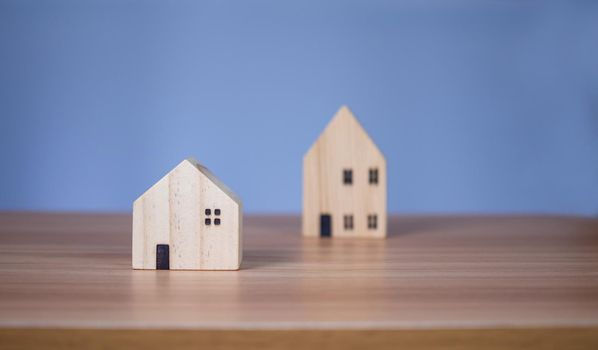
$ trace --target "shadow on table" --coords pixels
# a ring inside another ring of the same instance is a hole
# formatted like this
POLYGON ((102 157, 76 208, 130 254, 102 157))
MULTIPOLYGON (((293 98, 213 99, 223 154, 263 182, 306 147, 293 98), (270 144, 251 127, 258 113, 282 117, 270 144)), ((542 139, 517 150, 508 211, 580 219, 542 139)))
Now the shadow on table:
POLYGON ((474 220, 461 216, 440 215, 436 216, 395 216, 389 216, 388 223, 388 238, 391 239, 408 235, 429 233, 430 232, 435 232, 439 230, 454 230, 474 223, 474 220))
POLYGON ((245 248, 243 254, 243 259, 241 267, 242 270, 248 270, 252 269, 257 268, 276 265, 280 263, 284 263, 289 261, 289 258, 280 253, 280 250, 256 249, 249 249, 245 248))

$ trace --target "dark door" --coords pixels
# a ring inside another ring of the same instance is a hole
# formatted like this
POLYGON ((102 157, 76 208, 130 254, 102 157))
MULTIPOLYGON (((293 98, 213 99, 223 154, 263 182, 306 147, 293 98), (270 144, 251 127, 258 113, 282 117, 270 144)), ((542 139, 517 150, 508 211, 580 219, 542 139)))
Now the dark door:
POLYGON ((169 270, 169 245, 165 244, 159 244, 157 245, 156 254, 156 269, 159 270, 169 270))
POLYGON ((332 233, 332 224, 331 215, 329 214, 321 214, 320 219, 320 236, 323 237, 331 237, 332 233))

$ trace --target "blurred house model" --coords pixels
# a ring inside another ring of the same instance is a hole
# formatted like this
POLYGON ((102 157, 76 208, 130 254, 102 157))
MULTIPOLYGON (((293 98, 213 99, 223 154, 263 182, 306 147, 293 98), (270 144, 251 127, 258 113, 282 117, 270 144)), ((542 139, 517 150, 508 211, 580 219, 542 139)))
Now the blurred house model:
POLYGON ((133 208, 132 263, 133 269, 213 270, 238 270, 242 259, 242 204, 238 197, 219 180, 206 168, 193 159, 186 159, 149 189, 134 202, 133 208))
POLYGON ((375 237, 384 238, 387 232, 386 193, 386 159, 349 109, 343 105, 339 110, 320 136, 305 155, 303 161, 303 236, 338 237, 375 237))

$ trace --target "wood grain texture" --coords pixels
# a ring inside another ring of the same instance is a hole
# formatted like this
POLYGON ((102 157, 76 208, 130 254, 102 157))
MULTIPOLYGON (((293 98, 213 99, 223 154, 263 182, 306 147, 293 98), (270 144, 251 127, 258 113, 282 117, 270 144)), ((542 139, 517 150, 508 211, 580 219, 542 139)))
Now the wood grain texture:
POLYGON ((288 350, 303 349, 326 349, 330 350, 363 349, 387 350, 406 349, 410 350, 445 349, 451 350, 466 349, 478 350, 529 349, 540 349, 595 350, 598 346, 598 328, 572 328, 532 329, 509 329, 427 330, 271 330, 267 331, 169 330, 102 330, 20 329, 0 330, 0 349, 43 349, 47 350, 62 349, 128 349, 156 350, 171 349, 184 350, 188 349, 235 350, 240 349, 259 350, 282 349, 288 350))
POLYGON ((540 329, 587 327, 598 327, 598 219, 571 217, 471 217, 391 216, 388 236, 387 240, 326 240, 301 236, 299 216, 251 216, 246 218, 245 259, 240 271, 175 271, 131 270, 131 216, 120 215, 3 213, 0 220, 0 328, 184 329, 235 330, 399 330, 535 328, 540 329))
POLYGON ((156 269, 156 245, 169 245, 170 255, 164 259, 170 260, 170 269, 177 270, 238 270, 242 259, 242 205, 240 199, 208 170, 194 159, 190 158, 183 161, 136 200, 133 205, 132 266, 136 269, 156 269))
POLYGON ((303 236, 320 236, 320 214, 331 215, 331 237, 371 237, 384 238, 387 232, 386 193, 387 184, 386 173, 386 160, 376 145, 349 109, 343 105, 339 110, 316 141, 304 156, 303 163, 303 236), (343 173, 346 170, 351 172, 352 184, 344 184, 343 173), (377 183, 370 183, 369 170, 376 170, 377 183), (368 216, 375 217, 375 226, 368 225, 368 216), (352 225, 345 227, 345 217, 350 217, 352 225))

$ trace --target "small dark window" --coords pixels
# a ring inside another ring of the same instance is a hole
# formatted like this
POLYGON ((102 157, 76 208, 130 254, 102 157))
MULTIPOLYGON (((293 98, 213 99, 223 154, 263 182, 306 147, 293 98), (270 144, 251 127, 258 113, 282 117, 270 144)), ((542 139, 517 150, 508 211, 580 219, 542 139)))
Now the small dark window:
POLYGON ((353 215, 344 215, 344 226, 345 230, 352 230, 353 228, 353 215))
POLYGON ((370 168, 369 171, 369 183, 372 184, 378 184, 378 169, 376 168, 370 168))
POLYGON ((377 229, 377 215, 373 214, 374 215, 368 215, 368 219, 367 217, 368 223, 368 229, 377 229))
MULTIPOLYGON (((221 223, 221 219, 219 218, 214 218, 213 222, 215 226, 216 225, 220 225, 221 223)), ((204 223, 205 221, 205 225, 211 225, 212 223, 212 219, 208 217, 206 217, 204 223)), ((214 212, 215 216, 220 216, 221 214, 221 209, 217 208, 219 209, 214 209, 214 212)), ((212 214, 212 210, 210 209, 205 209, 205 211, 204 211, 206 216, 210 216, 212 214)))
POLYGON ((343 172, 343 183, 347 185, 349 185, 353 183, 352 169, 344 169, 343 172))

